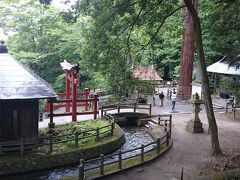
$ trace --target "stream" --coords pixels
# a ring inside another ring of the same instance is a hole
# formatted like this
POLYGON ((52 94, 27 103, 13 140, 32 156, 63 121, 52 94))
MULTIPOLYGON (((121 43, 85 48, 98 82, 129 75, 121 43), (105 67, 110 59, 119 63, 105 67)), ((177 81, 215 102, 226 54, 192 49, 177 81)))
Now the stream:
MULTIPOLYGON (((73 165, 75 166, 69 166, 61 168, 56 168, 56 169, 29 173, 17 175, 12 176, 0 177, 1 180, 20 180, 18 179, 27 180, 50 180, 57 179, 61 177, 77 174, 78 172, 78 165, 73 165)), ((142 127, 125 126, 123 129, 126 141, 124 145, 119 149, 123 151, 123 152, 128 150, 131 149, 136 148, 141 146, 141 144, 145 145, 153 141, 153 138, 148 134, 146 129, 142 127)), ((105 158, 105 162, 110 162, 116 160, 117 156, 117 151, 107 156, 106 160, 105 158)), ((123 158, 128 157, 135 154, 140 152, 140 149, 139 151, 135 151, 124 154, 123 153, 123 158)), ((85 167, 95 166, 99 164, 99 162, 88 164, 86 162, 85 167)), ((152 146, 148 147, 149 148, 152 146)))

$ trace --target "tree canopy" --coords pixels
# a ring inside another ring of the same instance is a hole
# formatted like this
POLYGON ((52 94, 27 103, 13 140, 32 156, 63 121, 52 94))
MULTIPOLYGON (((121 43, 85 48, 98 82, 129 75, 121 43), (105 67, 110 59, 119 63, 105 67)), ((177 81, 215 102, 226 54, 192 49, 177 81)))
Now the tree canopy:
MULTIPOLYGON (((81 86, 104 87, 108 90, 122 95, 126 89, 131 89, 136 82, 131 75, 131 68, 137 65, 154 65, 162 76, 167 77, 177 73, 180 57, 182 29, 182 19, 181 15, 182 3, 176 0, 165 0, 161 1, 157 0, 137 0, 133 1, 121 0, 107 0, 103 1, 93 0, 78 0, 74 6, 66 10, 60 10, 52 6, 50 0, 38 1, 30 0, 22 1, 13 0, 1 2, 0 17, 0 25, 6 33, 10 34, 7 44, 10 51, 14 56, 27 65, 41 76, 53 84, 55 89, 61 90, 63 83, 64 73, 58 64, 65 59, 72 63, 80 63, 81 86), (168 69, 170 73, 166 74, 168 69)), ((239 11, 239 2, 235 0, 228 1, 214 0, 202 0, 199 4, 199 14, 202 25, 204 45, 208 64, 216 61, 226 55, 230 55, 234 61, 239 55, 239 11)))

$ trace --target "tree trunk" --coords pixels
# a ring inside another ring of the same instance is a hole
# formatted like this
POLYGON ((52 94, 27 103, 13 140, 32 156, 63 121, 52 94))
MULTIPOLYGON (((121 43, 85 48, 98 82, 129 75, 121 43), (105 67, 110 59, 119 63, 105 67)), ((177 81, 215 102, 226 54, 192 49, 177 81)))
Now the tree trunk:
POLYGON ((200 21, 198 17, 197 12, 193 5, 191 1, 187 0, 184 0, 185 4, 189 11, 193 19, 195 36, 196 40, 197 49, 199 62, 202 74, 202 78, 203 92, 205 103, 208 121, 211 135, 211 137, 212 151, 213 155, 220 155, 221 153, 218 136, 218 130, 213 110, 211 97, 210 95, 209 82, 207 74, 206 67, 204 52, 203 48, 200 21))
MULTIPOLYGON (((194 57, 194 31, 192 18, 187 8, 185 6, 183 9, 183 34, 181 51, 180 70, 180 77, 178 89, 178 93, 177 95, 179 100, 187 100, 191 98, 192 90, 192 84, 191 86, 192 80, 193 63, 194 57)), ((196 5, 197 0, 195 0, 194 3, 196 5)))

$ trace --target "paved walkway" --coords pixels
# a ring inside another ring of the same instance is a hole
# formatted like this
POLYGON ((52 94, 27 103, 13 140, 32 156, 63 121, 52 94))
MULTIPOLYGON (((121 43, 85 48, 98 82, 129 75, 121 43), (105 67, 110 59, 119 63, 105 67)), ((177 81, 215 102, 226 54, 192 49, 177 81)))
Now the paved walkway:
MULTIPOLYGON (((153 114, 168 113, 173 113, 173 122, 172 131, 173 145, 170 150, 162 157, 142 166, 108 177, 101 179, 112 180, 110 179, 119 180, 171 180, 180 179, 181 173, 181 169, 183 166, 184 176, 184 180, 194 179, 208 166, 218 162, 221 158, 216 158, 211 156, 211 151, 210 134, 207 133, 208 127, 207 119, 204 107, 199 116, 203 123, 204 133, 198 134, 194 134, 188 133, 185 129, 187 121, 191 119, 191 114, 192 104, 188 102, 177 102, 175 112, 171 112, 171 104, 169 100, 165 99, 163 108, 159 106, 159 98, 156 96, 156 106, 153 107, 153 114)), ((224 154, 229 155, 236 153, 240 154, 240 147, 239 143, 240 133, 240 122, 238 121, 226 120, 225 115, 219 109, 215 114, 217 121, 221 147, 224 154)), ((166 95, 166 88, 165 93, 166 95)))
MULTIPOLYGON (((188 133, 185 129, 187 121, 190 120, 191 116, 192 104, 189 102, 177 102, 175 111, 172 113, 171 106, 171 102, 165 97, 163 108, 159 106, 160 102, 157 95, 155 103, 157 105, 152 108, 152 114, 171 113, 173 114, 173 122, 172 131, 173 145, 170 150, 162 157, 142 166, 108 177, 102 179, 110 180, 114 179, 115 180, 173 180, 180 179, 181 173, 181 169, 183 166, 184 176, 184 180, 196 179, 202 171, 215 164, 221 161, 222 157, 211 157, 211 151, 210 134, 207 133, 208 127, 206 113, 204 107, 199 116, 203 123, 204 133, 198 134, 194 134, 188 133)), ((240 137, 240 121, 228 120, 224 114, 223 110, 216 110, 215 115, 217 120, 220 144, 223 152, 226 155, 240 154, 240 145, 239 141, 240 137)), ((54 120, 56 124, 63 124, 71 121, 71 117, 59 117, 54 120)), ((78 116, 78 121, 92 119, 94 115, 85 115, 83 116, 78 116)), ((47 119, 39 123, 39 127, 46 127, 50 119, 47 119)), ((153 104, 152 97, 149 97, 149 102, 153 104)), ((166 89, 161 89, 164 93, 166 96, 166 89)))

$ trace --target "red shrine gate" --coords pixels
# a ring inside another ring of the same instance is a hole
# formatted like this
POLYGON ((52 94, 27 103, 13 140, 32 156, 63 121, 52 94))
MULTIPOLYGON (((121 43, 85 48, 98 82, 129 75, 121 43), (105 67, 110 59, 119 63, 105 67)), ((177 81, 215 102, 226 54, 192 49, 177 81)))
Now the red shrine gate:
POLYGON ((62 67, 66 72, 65 83, 65 92, 63 93, 55 93, 62 98, 58 100, 56 99, 48 99, 45 105, 46 112, 50 113, 49 114, 50 119, 49 128, 54 128, 53 117, 62 116, 72 116, 72 122, 76 122, 77 120, 77 115, 94 114, 94 119, 98 118, 97 117, 98 110, 97 109, 97 105, 98 97, 95 93, 94 98, 89 98, 90 92, 89 88, 85 88, 83 92, 77 92, 77 87, 78 81, 76 77, 78 72, 79 72, 79 65, 72 65, 65 60, 63 61, 65 62, 60 63, 62 67), (53 112, 54 107, 55 108, 59 108, 61 107, 65 107, 65 113, 57 113, 53 112), (85 107, 85 112, 77 112, 77 107, 85 107), (89 111, 89 106, 92 102, 93 103, 92 108, 93 106, 93 111, 89 111), (78 97, 82 97, 79 100, 78 97))

